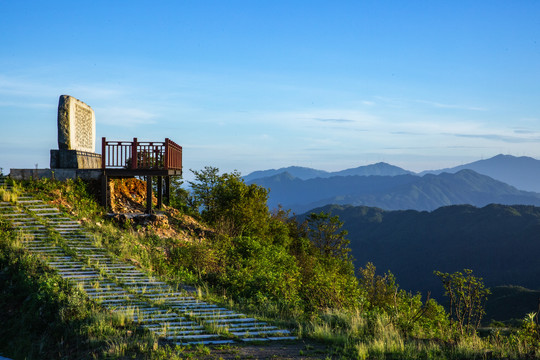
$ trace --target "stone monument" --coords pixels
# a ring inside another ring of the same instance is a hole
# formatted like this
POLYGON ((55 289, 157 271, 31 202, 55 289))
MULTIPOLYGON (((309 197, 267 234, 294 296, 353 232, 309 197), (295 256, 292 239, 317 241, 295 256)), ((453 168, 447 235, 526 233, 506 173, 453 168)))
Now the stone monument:
POLYGON ((51 160, 50 165, 51 169, 57 168, 86 169, 96 169, 101 167, 101 155, 95 153, 95 115, 93 110, 90 106, 79 100, 69 95, 61 95, 59 99, 58 112, 58 150, 51 150, 51 160))

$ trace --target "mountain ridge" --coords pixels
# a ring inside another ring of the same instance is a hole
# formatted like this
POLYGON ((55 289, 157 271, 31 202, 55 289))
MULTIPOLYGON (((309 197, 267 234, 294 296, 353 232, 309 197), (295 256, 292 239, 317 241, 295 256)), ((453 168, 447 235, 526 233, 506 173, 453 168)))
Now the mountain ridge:
POLYGON ((325 177, 355 175, 382 175, 393 176, 405 174, 414 174, 420 176, 428 174, 440 174, 444 172, 455 173, 464 169, 469 169, 513 186, 521 190, 529 191, 540 192, 540 182, 536 180, 540 178, 540 160, 525 156, 518 157, 510 155, 499 154, 487 159, 483 159, 454 167, 445 168, 437 170, 425 170, 417 173, 389 164, 383 162, 337 171, 331 172, 304 167, 293 166, 276 169, 255 171, 243 177, 245 181, 250 181, 275 175, 279 173, 287 171, 293 176, 305 180, 318 177, 325 177), (386 167, 386 172, 381 171, 386 167))
POLYGON ((416 175, 376 176, 378 175, 362 176, 354 175, 302 180, 284 172, 270 177, 255 180, 251 182, 270 189, 268 204, 271 208, 276 208, 280 205, 297 213, 301 213, 313 208, 330 204, 344 205, 349 204, 357 206, 361 205, 377 207, 387 210, 434 210, 439 207, 444 206, 463 204, 469 204, 480 207, 492 203, 497 203, 510 205, 521 204, 540 206, 540 194, 519 190, 512 186, 471 170, 466 169, 455 173, 427 174, 421 177, 416 175))
POLYGON ((491 158, 479 160, 474 162, 454 167, 437 170, 428 170, 420 172, 419 175, 424 175, 430 173, 435 174, 439 174, 443 172, 447 172, 454 173, 464 169, 470 169, 482 174, 489 176, 495 179, 509 184, 519 189, 530 191, 540 192, 540 183, 538 180, 540 177, 540 160, 525 156, 517 157, 509 155, 500 154, 491 158))
POLYGON ((392 176, 407 174, 415 174, 412 172, 384 162, 380 162, 373 164, 360 166, 333 172, 324 171, 305 167, 293 166, 276 169, 262 170, 253 172, 243 177, 246 182, 251 182, 258 179, 275 176, 281 173, 286 172, 293 176, 302 180, 306 180, 319 177, 322 178, 326 178, 336 176, 341 176, 360 175, 367 176, 371 175, 392 176))

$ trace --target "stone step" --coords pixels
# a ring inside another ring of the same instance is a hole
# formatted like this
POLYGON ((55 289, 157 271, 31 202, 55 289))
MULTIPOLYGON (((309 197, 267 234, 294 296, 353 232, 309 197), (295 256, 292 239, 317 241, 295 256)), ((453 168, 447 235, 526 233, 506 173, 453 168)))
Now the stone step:
POLYGON ((134 305, 120 305, 116 307, 116 310, 121 313, 125 312, 142 311, 142 310, 147 311, 163 311, 163 309, 157 307, 153 307, 145 303, 139 303, 134 305))
POLYGON ((196 312, 190 311, 185 313, 195 317, 203 319, 225 318, 230 318, 245 317, 245 315, 236 313, 231 311, 232 312, 226 313, 212 313, 196 312))
POLYGON ((198 326, 196 322, 188 321, 184 321, 186 322, 179 322, 180 325, 175 325, 167 323, 162 324, 164 325, 154 324, 145 324, 141 326, 145 328, 146 328, 153 331, 159 331, 163 329, 172 330, 196 329, 201 329, 205 327, 199 325, 198 326))
POLYGON ((33 253, 51 253, 51 255, 55 255, 53 254, 59 255, 63 255, 64 253, 62 249, 58 248, 50 248, 46 249, 35 249, 37 250, 28 249, 33 253))
POLYGON ((213 319, 204 321, 207 323, 214 324, 221 324, 231 322, 229 323, 242 322, 246 323, 251 322, 256 322, 259 320, 252 318, 241 318, 237 319, 213 319))
POLYGON ((252 325, 254 326, 242 327, 232 327, 224 326, 221 328, 225 329, 229 329, 227 330, 237 332, 242 331, 250 331, 269 330, 278 330, 278 328, 274 326, 265 326, 267 325, 260 326, 252 325))
MULTIPOLYGON (((130 300, 128 299, 102 299, 104 300, 100 300, 99 303, 104 304, 112 304, 125 303, 129 303, 130 300)), ((133 299, 131 300, 135 300, 137 299, 133 299)))
POLYGON ((141 317, 143 318, 134 317, 133 320, 134 322, 139 323, 154 323, 159 322, 176 319, 173 317, 141 317))
POLYGON ((49 246, 45 246, 41 247, 27 247, 27 250, 34 252, 51 251, 51 250, 58 251, 62 251, 63 253, 63 249, 59 247, 49 246))
POLYGON ((75 272, 71 271, 69 272, 65 272, 59 271, 60 275, 65 278, 78 277, 98 277, 102 276, 98 273, 94 271, 87 271, 75 272))
POLYGON ((38 212, 42 211, 55 212, 59 212, 59 209, 55 208, 51 208, 33 207, 27 207, 30 211, 35 213, 38 212))
POLYGON ((109 298, 118 297, 124 297, 128 296, 134 298, 134 296, 132 295, 120 288, 120 290, 112 289, 99 289, 103 291, 86 292, 89 296, 98 297, 105 297, 109 298))
POLYGON ((83 228, 79 225, 77 224, 55 224, 51 226, 51 227, 55 229, 79 229, 83 228))
POLYGON ((165 337, 169 340, 171 340, 171 337, 178 337, 188 335, 203 334, 207 331, 203 329, 182 330, 168 331, 168 329, 164 331, 154 330, 151 331, 155 332, 158 336, 162 336, 165 337))
MULTIPOLYGON (((195 300, 193 297, 189 296, 185 296, 185 293, 177 292, 173 292, 162 295, 164 298, 170 300, 176 300, 180 301, 187 300, 195 300)), ((149 296, 147 297, 151 300, 156 300, 161 299, 161 298, 153 296, 151 297, 149 296)))
POLYGON ((188 311, 193 311, 198 308, 203 309, 210 311, 226 311, 228 310, 217 305, 199 301, 191 301, 187 300, 181 301, 174 301, 164 300, 168 305, 177 309, 180 310, 185 308, 187 312, 188 311))
POLYGON ((37 225, 21 225, 17 226, 19 230, 20 229, 41 229, 45 228, 45 226, 35 224, 37 225))
POLYGON ((221 337, 221 335, 215 334, 198 334, 196 335, 189 335, 169 336, 165 337, 166 340, 184 340, 203 339, 208 339, 215 338, 217 339, 221 337))

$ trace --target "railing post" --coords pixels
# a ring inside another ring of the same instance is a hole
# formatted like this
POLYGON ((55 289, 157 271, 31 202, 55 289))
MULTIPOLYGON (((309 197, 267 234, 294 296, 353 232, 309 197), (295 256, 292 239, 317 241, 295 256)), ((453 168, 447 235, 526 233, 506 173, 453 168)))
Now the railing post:
POLYGON ((164 159, 164 166, 165 170, 168 170, 169 168, 169 153, 170 149, 169 142, 169 138, 165 138, 165 142, 164 159))
POLYGON ((103 170, 106 168, 106 138, 104 137, 102 137, 102 152, 101 157, 102 155, 101 162, 101 166, 103 170))
POLYGON ((137 138, 135 138, 133 139, 132 148, 132 154, 131 169, 137 169, 138 157, 138 143, 137 138))

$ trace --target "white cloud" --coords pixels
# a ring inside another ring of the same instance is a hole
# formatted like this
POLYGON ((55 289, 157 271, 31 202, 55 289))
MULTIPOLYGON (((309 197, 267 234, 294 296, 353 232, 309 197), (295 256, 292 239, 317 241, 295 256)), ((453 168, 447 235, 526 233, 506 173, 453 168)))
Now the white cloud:
POLYGON ((57 104, 53 103, 46 103, 34 102, 34 103, 27 100, 21 99, 22 100, 6 101, 0 101, 0 107, 19 107, 26 108, 47 109, 52 109, 57 107, 57 104))
POLYGON ((416 100, 417 103, 429 105, 436 108, 451 109, 465 110, 474 111, 486 111, 489 110, 483 107, 454 104, 447 104, 443 103, 424 100, 416 100))
POLYGON ((96 115, 96 123, 99 124, 126 127, 137 125, 151 125, 157 121, 153 120, 157 117, 157 114, 141 109, 128 107, 98 107, 94 108, 96 115))
POLYGON ((83 101, 86 101, 83 99, 102 100, 111 100, 120 98, 126 95, 127 91, 122 88, 108 84, 87 84, 83 85, 68 85, 65 90, 71 92, 69 95, 79 98, 83 101))
POLYGON ((9 96, 10 98, 23 97, 42 97, 48 94, 54 93, 54 87, 42 83, 38 81, 29 81, 23 77, 10 77, 0 74, 0 93, 9 96))
POLYGON ((488 109, 482 106, 473 106, 465 104, 450 104, 442 102, 427 100, 419 99, 397 98, 388 97, 382 96, 376 96, 377 104, 384 107, 393 108, 412 108, 417 106, 418 104, 427 105, 431 108, 444 109, 466 110, 469 111, 488 111, 488 109))

